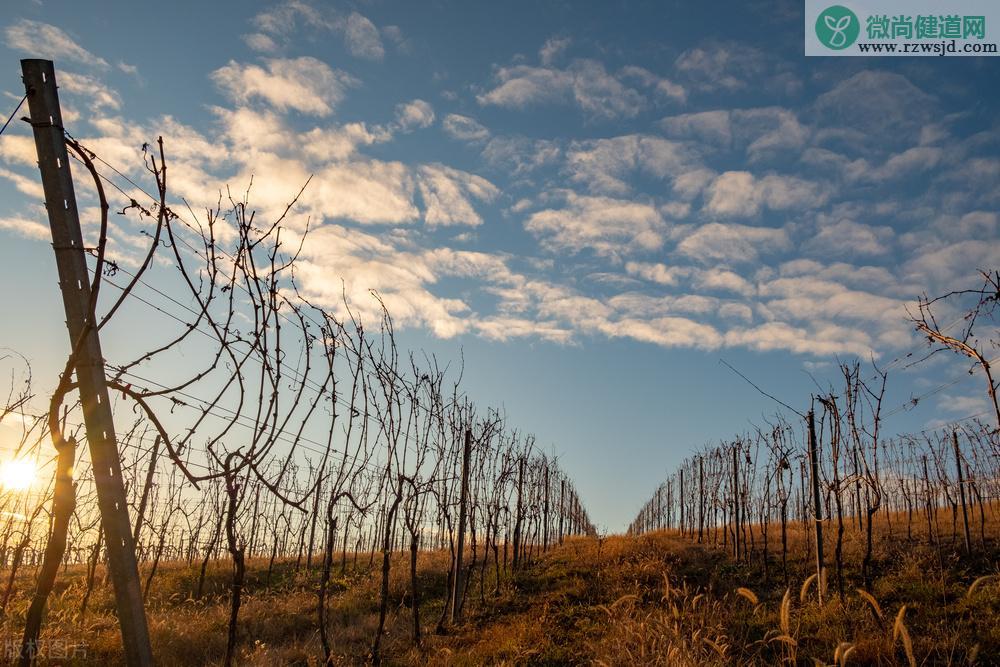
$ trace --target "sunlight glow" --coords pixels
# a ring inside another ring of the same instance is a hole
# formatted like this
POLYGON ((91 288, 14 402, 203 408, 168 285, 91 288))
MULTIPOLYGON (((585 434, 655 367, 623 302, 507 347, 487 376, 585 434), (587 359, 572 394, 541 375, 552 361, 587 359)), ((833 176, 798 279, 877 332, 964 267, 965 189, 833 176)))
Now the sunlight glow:
POLYGON ((34 463, 29 461, 17 460, 5 461, 0 467, 0 484, 4 489, 16 491, 23 491, 28 489, 35 480, 36 470, 34 463))

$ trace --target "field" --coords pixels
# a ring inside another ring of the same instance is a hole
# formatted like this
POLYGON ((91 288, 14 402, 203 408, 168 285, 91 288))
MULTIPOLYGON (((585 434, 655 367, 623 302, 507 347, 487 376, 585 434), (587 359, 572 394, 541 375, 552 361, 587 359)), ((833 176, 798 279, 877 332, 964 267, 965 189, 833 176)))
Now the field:
MULTIPOLYGON (((445 602, 435 591, 443 591, 450 560, 444 551, 419 554, 419 585, 429 592, 420 610, 423 627, 420 646, 415 644, 406 554, 394 553, 383 655, 385 665, 567 664, 628 665, 821 664, 995 664, 1000 658, 1000 551, 997 539, 1000 526, 993 507, 986 527, 987 540, 972 557, 962 556, 960 535, 948 533, 935 547, 914 521, 907 538, 906 516, 895 516, 893 539, 878 539, 872 590, 862 590, 860 570, 848 567, 843 601, 828 583, 824 603, 818 603, 813 563, 803 557, 789 558, 787 582, 771 553, 770 577, 764 578, 760 550, 739 564, 722 548, 694 542, 666 529, 639 536, 571 537, 514 572, 471 582, 465 619, 440 634, 433 630, 445 602)), ((270 564, 266 559, 249 561, 237 663, 251 665, 322 665, 316 618, 318 569, 289 559, 270 564)), ((193 599, 200 566, 164 562, 147 603, 154 652, 160 664, 221 664, 226 651, 230 565, 211 562, 202 599, 193 599)), ((97 587, 84 617, 79 610, 87 572, 71 566, 56 586, 42 640, 42 664, 103 665, 120 663, 123 654, 109 588, 97 587)), ((377 621, 378 558, 349 553, 341 573, 338 553, 328 619, 335 664, 353 665, 367 662, 377 621)), ((3 621, 4 646, 17 645, 26 601, 18 594, 3 621)), ((845 561, 853 564, 864 547, 863 535, 854 528, 845 532, 845 561)), ((804 554, 805 531, 795 526, 789 532, 792 553, 804 554)), ((18 588, 30 587, 31 573, 27 568, 19 577, 18 588)), ((885 521, 878 526, 881 537, 888 537, 885 521)))

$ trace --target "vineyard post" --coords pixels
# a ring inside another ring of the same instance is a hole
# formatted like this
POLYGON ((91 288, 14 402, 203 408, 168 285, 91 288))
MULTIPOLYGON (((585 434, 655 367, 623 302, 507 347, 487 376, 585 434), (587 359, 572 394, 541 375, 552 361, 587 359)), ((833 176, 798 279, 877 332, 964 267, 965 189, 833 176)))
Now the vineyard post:
POLYGON ((466 428, 464 436, 464 443, 462 467, 462 474, 460 496, 459 519, 455 565, 454 586, 452 593, 450 616, 450 621, 454 622, 456 617, 461 615, 462 592, 464 592, 464 584, 462 575, 463 563, 463 552, 468 511, 469 478, 472 441, 471 429, 466 428))
POLYGON ((953 430, 953 445, 955 457, 958 483, 963 519, 965 549, 967 554, 971 552, 971 544, 969 524, 967 509, 966 497, 962 466, 961 455, 958 440, 957 430, 953 430))
POLYGON ((543 514, 543 553, 547 552, 549 540, 549 512, 550 508, 549 499, 549 466, 547 461, 544 462, 544 491, 543 514))
POLYGON ((559 510, 559 523, 558 527, 559 537, 559 544, 562 545, 563 541, 564 516, 565 510, 564 500, 565 492, 565 485, 566 481, 564 477, 561 481, 560 489, 559 510))
POLYGON ((656 492, 656 517, 655 528, 658 530, 662 528, 662 486, 658 486, 656 492))
MULTIPOLYGON (((800 485, 799 492, 799 518, 802 524, 803 535, 808 536, 808 518, 807 514, 808 496, 806 488, 806 479, 805 462, 801 457, 799 460, 799 477, 800 485)), ((805 540, 807 558, 811 556, 812 549, 810 540, 805 540)))
POLYGON ((685 520, 684 503, 684 471, 682 467, 679 472, 679 485, 680 517, 680 531, 682 538, 684 535, 685 520))
POLYGON ((672 479, 667 479, 667 500, 666 498, 667 505, 667 529, 673 529, 673 513, 672 496, 673 498, 672 489, 672 479))
POLYGON ((864 529, 862 518, 861 487, 861 469, 858 457, 858 447, 856 444, 852 449, 855 480, 855 511, 857 518, 859 532, 864 529))
POLYGON ((738 444, 734 444, 732 452, 733 474, 733 508, 734 542, 735 557, 737 561, 740 559, 741 552, 740 537, 741 526, 739 496, 738 463, 738 444))
MULTIPOLYGON (((515 518, 513 540, 512 568, 517 570, 520 562, 521 546, 522 511, 523 505, 523 484, 525 461, 525 456, 522 455, 519 459, 516 506, 515 511, 515 518)), ((571 516, 571 534, 573 524, 571 516)))
POLYGON ((699 497, 698 520, 698 543, 702 543, 703 539, 704 523, 704 479, 703 456, 699 454, 699 497))
POLYGON ((89 322, 91 294, 90 280, 62 123, 53 63, 47 60, 25 59, 21 63, 46 203, 70 340, 76 355, 75 373, 85 422, 100 513, 106 537, 106 547, 127 665, 153 665, 153 660, 143 602, 114 426, 98 332, 94 322, 89 322))
POLYGON ((925 508, 927 524, 927 534, 928 544, 934 545, 934 532, 932 526, 932 511, 931 490, 929 478, 926 453, 922 457, 923 477, 925 492, 925 508))
POLYGON ((824 561, 823 550, 822 519, 822 500, 820 491, 818 451, 815 429, 814 411, 810 410, 807 415, 809 447, 811 481, 812 485, 814 509, 814 519, 816 546, 817 585, 819 603, 822 604, 823 590, 823 565, 824 561))

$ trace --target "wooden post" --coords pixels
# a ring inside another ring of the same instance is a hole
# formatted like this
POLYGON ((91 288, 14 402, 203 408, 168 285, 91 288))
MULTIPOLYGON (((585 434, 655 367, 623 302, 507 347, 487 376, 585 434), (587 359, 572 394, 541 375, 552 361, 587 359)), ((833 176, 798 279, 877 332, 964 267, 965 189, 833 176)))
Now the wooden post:
POLYGON ((543 514, 543 553, 547 552, 549 540, 549 511, 550 507, 549 502, 549 468, 547 460, 544 464, 544 491, 543 514))
POLYGON ((654 524, 656 529, 658 530, 662 528, 662 486, 658 486, 656 491, 655 514, 655 520, 654 524))
POLYGON ((461 616, 461 603, 464 591, 463 570, 463 556, 466 526, 468 513, 468 505, 470 462, 472 442, 471 429, 465 429, 460 497, 459 519, 454 579, 454 587, 452 593, 450 620, 453 622, 461 616))
POLYGON ((564 477, 561 481, 560 489, 559 510, 559 522, 558 526, 559 538, 559 544, 563 545, 563 537, 565 505, 564 503, 565 491, 565 485, 566 481, 564 477))
MULTIPOLYGON (((512 563, 513 569, 518 569, 520 563, 521 549, 521 536, 523 508, 523 488, 525 461, 525 457, 522 456, 519 461, 515 516, 512 563)), ((572 518, 571 516, 571 532, 572 530, 572 518)))
POLYGON ((734 444, 732 452, 733 474, 732 482, 733 484, 733 511, 734 533, 734 547, 736 560, 739 560, 741 555, 741 543, 740 536, 741 528, 739 495, 740 497, 738 466, 738 444, 734 444))
POLYGON ((971 544, 965 487, 961 457, 958 439, 957 430, 953 430, 953 445, 956 464, 957 475, 963 519, 965 549, 967 554, 971 552, 971 544))
POLYGON ((820 491, 819 472, 818 447, 815 430, 814 412, 810 410, 807 416, 810 464, 810 470, 813 495, 816 549, 817 588, 819 602, 822 603, 824 576, 823 571, 824 567, 822 521, 822 500, 820 491))
POLYGON ((667 483, 667 528, 669 529, 673 528, 673 521, 672 486, 672 480, 668 478, 667 483))
POLYGON ((685 522, 684 501, 684 471, 682 467, 679 472, 679 490, 680 512, 680 531, 682 538, 684 535, 685 522))
POLYGON ((153 665, 153 660, 137 568, 134 543, 106 380, 103 355, 95 322, 89 321, 91 294, 89 274, 64 135, 53 63, 46 60, 26 59, 21 62, 59 278, 71 347, 77 354, 75 372, 83 413, 114 592, 126 663, 130 665, 153 665))
POLYGON ((925 509, 927 525, 927 538, 929 546, 934 544, 934 532, 932 528, 932 517, 931 490, 928 472, 927 455, 922 455, 923 478, 925 491, 925 509))
POLYGON ((698 520, 698 543, 702 543, 703 539, 704 523, 704 479, 703 456, 699 456, 699 497, 698 520))

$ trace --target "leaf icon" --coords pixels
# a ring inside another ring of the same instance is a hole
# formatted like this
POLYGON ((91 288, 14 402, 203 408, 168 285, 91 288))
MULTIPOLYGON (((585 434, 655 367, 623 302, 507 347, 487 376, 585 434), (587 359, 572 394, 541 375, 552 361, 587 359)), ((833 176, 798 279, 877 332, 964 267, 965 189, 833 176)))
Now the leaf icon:
POLYGON ((837 19, 828 14, 822 17, 826 26, 832 33, 829 37, 828 45, 832 48, 841 48, 845 46, 848 38, 845 32, 851 23, 852 14, 848 13, 837 19))

